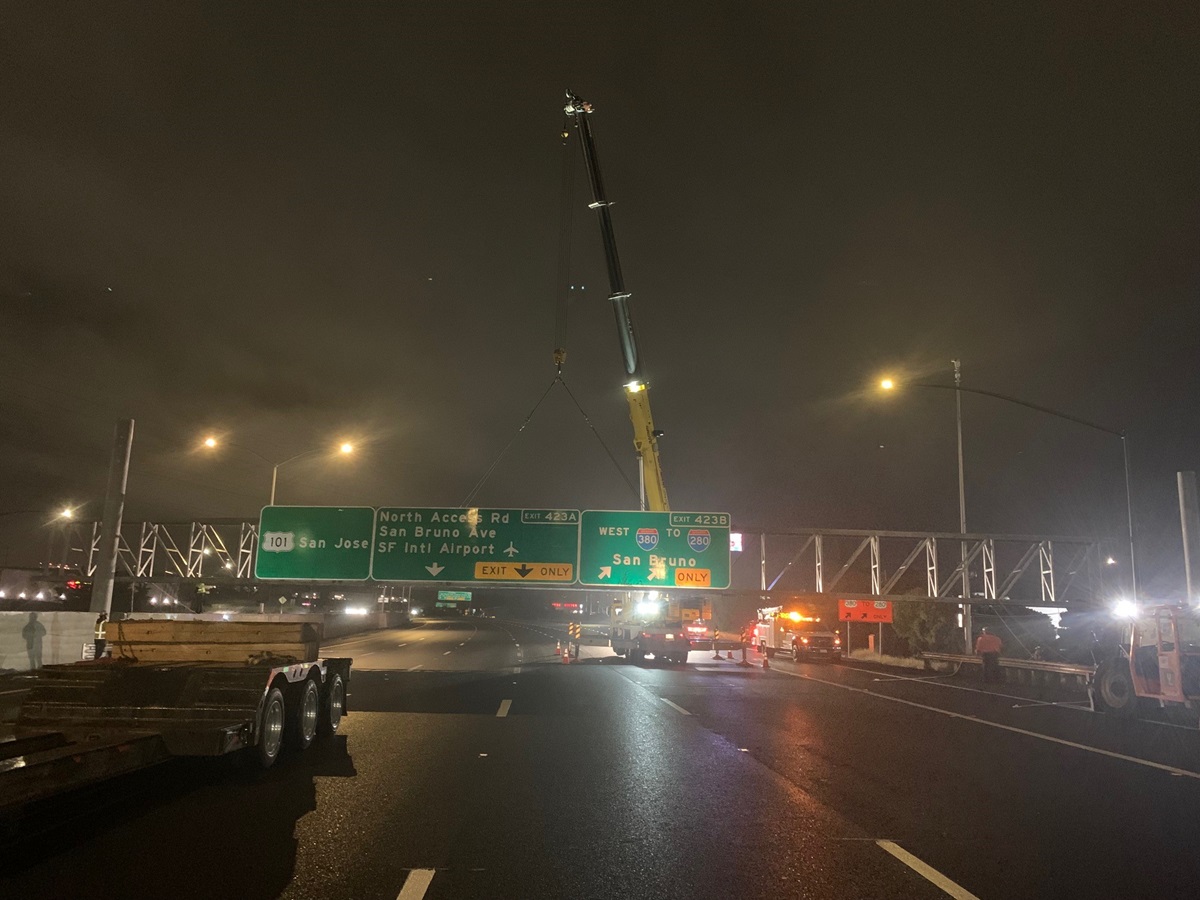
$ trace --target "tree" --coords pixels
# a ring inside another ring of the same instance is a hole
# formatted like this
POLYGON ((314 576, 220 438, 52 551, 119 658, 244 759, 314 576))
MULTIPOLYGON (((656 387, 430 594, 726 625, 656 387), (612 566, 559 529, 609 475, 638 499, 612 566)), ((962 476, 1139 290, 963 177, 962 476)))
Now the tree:
POLYGON ((957 608, 954 604, 915 599, 910 601, 898 601, 893 604, 894 616, 893 629, 908 645, 912 653, 924 651, 953 651, 959 649, 957 630, 957 608))

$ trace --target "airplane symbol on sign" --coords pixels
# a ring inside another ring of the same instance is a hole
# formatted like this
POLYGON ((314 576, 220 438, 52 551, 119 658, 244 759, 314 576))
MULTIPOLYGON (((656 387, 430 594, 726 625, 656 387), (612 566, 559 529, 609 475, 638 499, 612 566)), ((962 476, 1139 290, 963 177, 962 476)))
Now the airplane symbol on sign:
POLYGON ((519 553, 519 551, 514 545, 512 541, 510 541, 509 547, 502 552, 511 557, 519 553))

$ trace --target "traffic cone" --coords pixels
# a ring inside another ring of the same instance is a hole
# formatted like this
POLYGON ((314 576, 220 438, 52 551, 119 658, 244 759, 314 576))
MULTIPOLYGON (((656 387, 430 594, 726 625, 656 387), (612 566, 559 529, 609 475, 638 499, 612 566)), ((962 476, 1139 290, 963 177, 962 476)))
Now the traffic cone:
POLYGON ((562 650, 561 641, 556 641, 556 655, 562 655, 562 650))
POLYGON ((769 656, 765 651, 763 655, 762 668, 765 670, 770 669, 769 656))
POLYGON ((731 649, 727 649, 726 659, 729 660, 733 660, 734 658, 733 653, 731 649))
POLYGON ((562 654, 562 664, 566 665, 570 665, 570 654, 569 649, 564 650, 562 654))

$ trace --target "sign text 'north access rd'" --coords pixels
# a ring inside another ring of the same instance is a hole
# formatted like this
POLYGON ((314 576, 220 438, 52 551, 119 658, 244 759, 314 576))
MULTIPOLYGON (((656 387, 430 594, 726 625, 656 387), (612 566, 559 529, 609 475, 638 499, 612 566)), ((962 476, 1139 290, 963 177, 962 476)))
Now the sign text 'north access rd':
POLYGON ((458 582, 570 583, 574 581, 580 513, 576 510, 555 510, 456 508, 380 508, 375 525, 373 575, 376 580, 458 582))
POLYGON ((619 586, 658 589, 686 588, 705 589, 726 589, 730 583, 730 516, 725 513, 616 511, 584 511, 580 528, 579 582, 591 586, 619 586))

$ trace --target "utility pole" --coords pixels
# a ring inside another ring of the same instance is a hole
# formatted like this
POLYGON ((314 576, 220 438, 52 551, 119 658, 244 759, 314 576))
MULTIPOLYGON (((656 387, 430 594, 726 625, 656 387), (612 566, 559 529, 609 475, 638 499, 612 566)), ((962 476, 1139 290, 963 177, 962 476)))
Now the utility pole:
POLYGON ((1200 587, 1194 569, 1200 565, 1200 507, 1198 503, 1196 472, 1188 471, 1177 472, 1177 481, 1179 498, 1183 544, 1186 587, 1186 602, 1189 606, 1197 601, 1195 590, 1200 587))
MULTIPOLYGON (((966 535, 966 512, 961 393, 961 360, 953 360, 956 407, 959 518, 960 534, 966 535)), ((967 567, 967 554, 965 539, 960 541, 962 614, 962 623, 965 652, 970 655, 973 651, 969 575, 967 567)))
POLYGON ((98 561, 93 583, 90 608, 92 612, 108 615, 111 611, 112 596, 115 579, 119 540, 126 492, 129 465, 134 429, 134 419, 118 420, 116 425, 101 527, 98 561))

